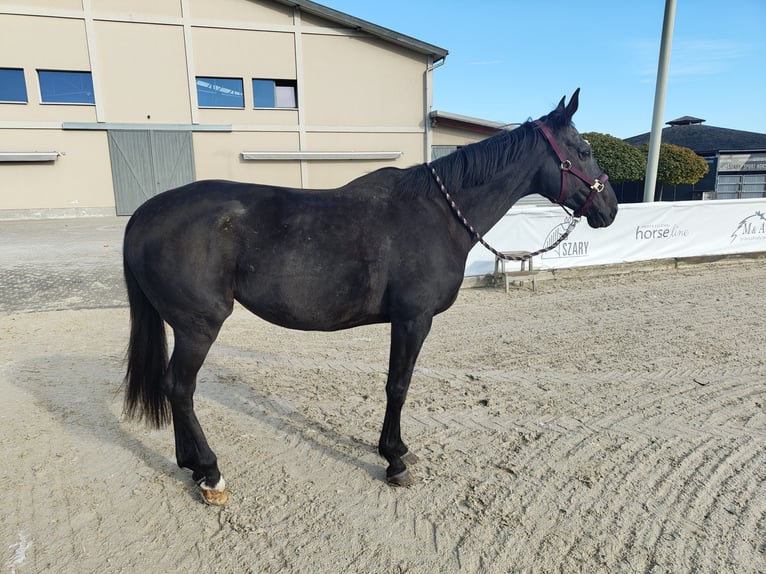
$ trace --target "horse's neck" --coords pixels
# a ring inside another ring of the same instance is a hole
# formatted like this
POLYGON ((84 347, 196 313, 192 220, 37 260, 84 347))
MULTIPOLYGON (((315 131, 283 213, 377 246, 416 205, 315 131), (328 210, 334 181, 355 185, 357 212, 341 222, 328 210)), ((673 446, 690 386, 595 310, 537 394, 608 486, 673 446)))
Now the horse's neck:
POLYGON ((456 202, 467 218, 469 222, 482 236, 497 223, 519 199, 536 191, 532 183, 537 164, 526 154, 509 163, 507 168, 486 184, 476 187, 460 189, 455 195, 456 202))

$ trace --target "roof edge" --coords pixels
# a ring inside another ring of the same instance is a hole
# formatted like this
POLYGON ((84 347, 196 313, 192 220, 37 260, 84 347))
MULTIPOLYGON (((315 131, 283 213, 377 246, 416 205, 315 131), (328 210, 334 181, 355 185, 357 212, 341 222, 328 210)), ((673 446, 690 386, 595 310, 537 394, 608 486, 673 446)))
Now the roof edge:
POLYGON ((430 119, 435 122, 442 120, 447 120, 460 123, 468 124, 500 130, 518 126, 520 124, 498 122, 494 121, 447 112, 438 110, 432 110, 429 114, 430 119))
POLYGON ((371 35, 433 58, 435 62, 445 59, 449 52, 445 49, 419 40, 367 21, 333 9, 309 0, 272 0, 278 3, 290 7, 297 7, 309 14, 320 17, 341 25, 366 32, 371 35))
POLYGON ((435 109, 429 113, 429 119, 432 127, 436 127, 449 128, 468 131, 484 135, 490 136, 505 130, 512 130, 517 128, 522 124, 514 123, 505 123, 440 111, 435 109))

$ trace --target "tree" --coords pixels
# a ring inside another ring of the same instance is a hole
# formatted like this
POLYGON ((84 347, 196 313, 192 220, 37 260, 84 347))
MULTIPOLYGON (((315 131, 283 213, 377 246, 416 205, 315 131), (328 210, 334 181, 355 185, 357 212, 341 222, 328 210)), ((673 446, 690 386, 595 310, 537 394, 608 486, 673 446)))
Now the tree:
MULTIPOLYGON (((709 168, 706 160, 688 148, 665 143, 661 143, 657 175, 657 184, 665 185, 695 184, 708 173, 709 168)), ((648 155, 648 143, 639 147, 644 155, 648 155)))
MULTIPOLYGON (((657 179, 656 183, 659 187, 659 191, 655 190, 655 199, 663 200, 666 185, 672 186, 672 194, 669 199, 676 200, 677 185, 693 185, 708 173, 709 169, 707 161, 688 148, 665 143, 661 143, 657 172, 657 179)), ((643 153, 648 155, 648 143, 639 147, 643 153)))
POLYGON ((590 143, 594 157, 603 171, 608 174, 610 182, 614 183, 638 181, 643 180, 645 176, 647 161, 647 154, 624 141, 611 135, 594 132, 589 132, 581 135, 590 143))

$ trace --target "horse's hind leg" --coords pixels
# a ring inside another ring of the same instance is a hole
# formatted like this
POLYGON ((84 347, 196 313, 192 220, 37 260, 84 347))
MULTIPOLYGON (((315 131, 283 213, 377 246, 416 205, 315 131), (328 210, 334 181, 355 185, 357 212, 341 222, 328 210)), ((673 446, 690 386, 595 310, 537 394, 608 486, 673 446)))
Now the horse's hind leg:
POLYGON ((192 470, 194 479, 201 487, 204 501, 209 504, 224 505, 228 498, 225 488, 225 484, 217 464, 217 458, 210 448, 194 411, 193 396, 196 386, 196 377, 218 332, 220 325, 212 329, 206 329, 204 333, 189 334, 176 329, 174 349, 165 378, 165 393, 171 405, 178 466, 192 470))
POLYGON ((392 331, 388 378, 386 387, 387 403, 384 421, 379 443, 379 452, 389 463, 386 473, 388 482, 398 486, 409 486, 414 481, 406 466, 416 463, 418 459, 415 454, 411 453, 401 437, 401 413, 407 394, 415 364, 423 343, 430 330, 433 317, 424 315, 414 320, 392 322, 392 331))

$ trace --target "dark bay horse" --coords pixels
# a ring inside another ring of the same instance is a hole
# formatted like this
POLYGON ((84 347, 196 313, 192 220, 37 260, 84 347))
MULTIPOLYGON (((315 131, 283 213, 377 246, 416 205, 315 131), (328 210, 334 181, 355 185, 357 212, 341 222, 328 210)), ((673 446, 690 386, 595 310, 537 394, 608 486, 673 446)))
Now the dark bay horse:
POLYGON ((537 192, 585 217, 592 228, 610 226, 616 215, 618 201, 571 119, 578 106, 579 89, 565 106, 565 99, 547 116, 463 148, 443 158, 407 169, 383 168, 333 190, 305 190, 223 181, 199 181, 155 196, 139 207, 127 224, 124 241, 124 270, 130 306, 131 327, 126 380, 125 413, 159 427, 173 420, 178 465, 190 469, 207 503, 224 504, 227 498, 224 480, 193 409, 197 374, 235 301, 267 321, 293 329, 328 331, 375 323, 391 323, 390 361, 386 386, 387 403, 378 452, 388 461, 387 480, 405 486, 413 481, 407 467, 418 460, 401 438, 400 417, 418 354, 436 315, 453 305, 463 278, 466 258, 477 239, 452 212, 433 176, 437 174, 477 233, 484 234, 523 196, 537 192), (169 362, 164 322, 173 329, 175 343, 169 362))

